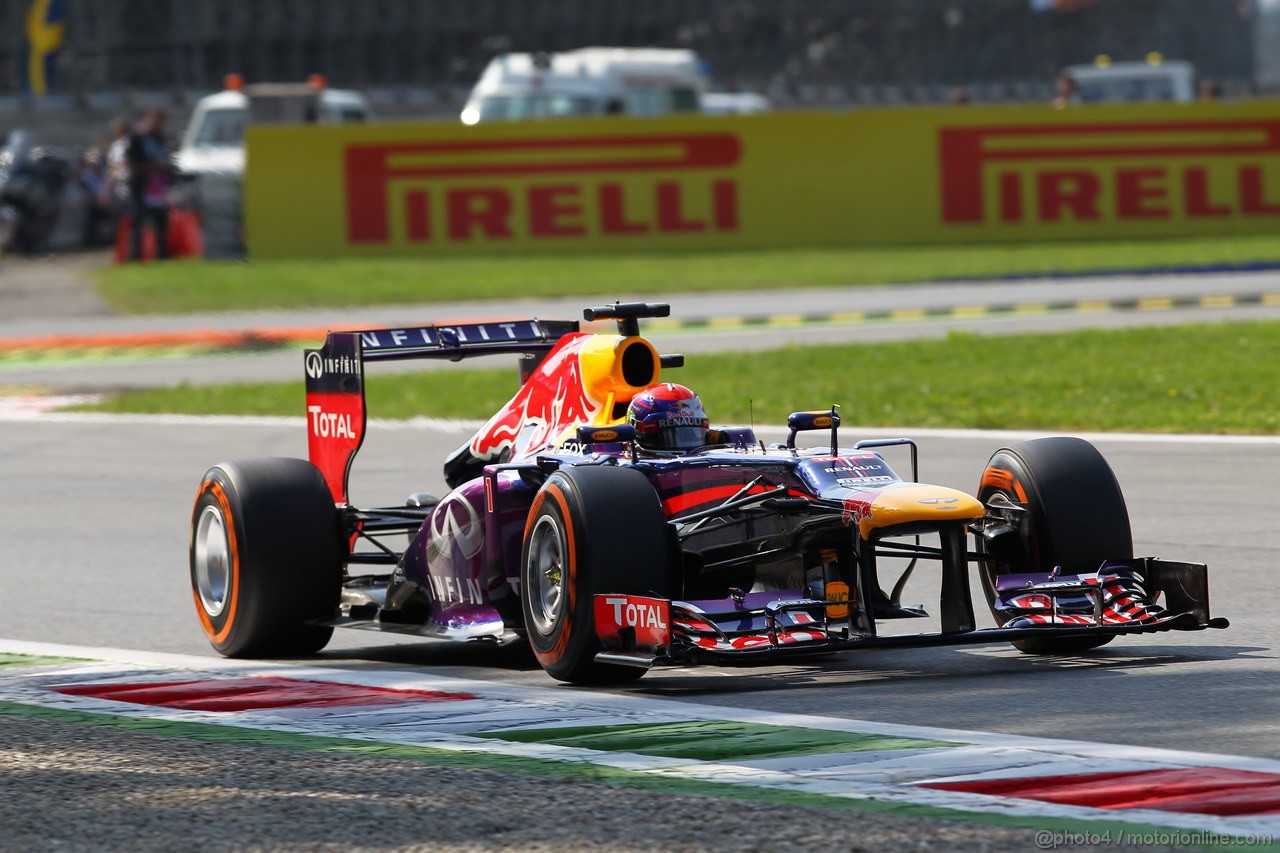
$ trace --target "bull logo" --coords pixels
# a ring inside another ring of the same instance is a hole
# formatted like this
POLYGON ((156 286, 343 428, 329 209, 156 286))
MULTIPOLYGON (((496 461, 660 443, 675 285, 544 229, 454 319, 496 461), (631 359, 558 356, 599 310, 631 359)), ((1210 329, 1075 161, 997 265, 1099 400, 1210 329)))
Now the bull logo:
POLYGON ((550 353, 537 372, 520 389, 510 402, 492 418, 472 439, 470 447, 472 455, 485 460, 496 458, 503 450, 510 448, 512 457, 521 458, 544 449, 560 434, 572 425, 591 422, 603 407, 602 403, 591 398, 584 387, 579 356, 586 335, 565 341, 550 353))
POLYGON ((858 524, 873 517, 873 502, 875 495, 868 498, 845 498, 842 515, 843 523, 847 525, 858 524))

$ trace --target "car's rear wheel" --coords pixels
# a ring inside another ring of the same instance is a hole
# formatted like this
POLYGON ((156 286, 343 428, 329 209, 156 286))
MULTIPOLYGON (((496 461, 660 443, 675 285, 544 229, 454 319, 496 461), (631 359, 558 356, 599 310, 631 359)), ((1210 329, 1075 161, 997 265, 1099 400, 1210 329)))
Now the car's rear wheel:
POLYGON ((192 515, 189 554, 191 584, 196 611, 206 636, 217 651, 230 657, 260 657, 311 654, 325 647, 334 629, 309 623, 333 617, 338 603, 345 555, 340 516, 324 478, 312 464, 301 459, 269 458, 224 463, 209 470, 201 482, 192 515))
POLYGON ((669 595, 671 565, 666 520, 654 488, 643 474, 633 469, 610 466, 564 467, 549 477, 532 504, 524 538, 521 571, 523 617, 533 651, 544 670, 558 680, 575 683, 600 683, 632 681, 645 673, 641 668, 598 663, 594 656, 602 649, 594 625, 594 595, 600 593, 669 595))
MULTIPOLYGON (((1133 556, 1132 535, 1124 497, 1112 469, 1095 446, 1078 438, 1058 437, 1030 440, 996 452, 984 472, 977 497, 985 504, 999 494, 1026 508, 1031 518, 1020 538, 1022 558, 1004 567, 987 562, 981 563, 980 576, 989 604, 995 601, 995 576, 1004 572, 1048 572, 1060 565, 1063 575, 1096 571, 1104 561, 1127 559, 1133 556)), ((1015 641, 1012 645, 1028 654, 1071 654, 1098 647, 1112 640, 1111 636, 1094 637, 1040 638, 1015 641)), ((1011 617, 993 609, 993 616, 1001 625, 1011 617)), ((984 539, 978 536, 978 549, 984 551, 984 539)))

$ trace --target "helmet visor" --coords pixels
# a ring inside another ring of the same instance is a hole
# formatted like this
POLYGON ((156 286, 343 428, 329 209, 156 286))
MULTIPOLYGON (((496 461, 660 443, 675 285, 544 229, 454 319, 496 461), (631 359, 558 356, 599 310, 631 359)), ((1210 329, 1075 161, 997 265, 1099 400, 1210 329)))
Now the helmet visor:
POLYGON ((705 429, 700 426, 670 426, 660 428, 656 431, 643 436, 641 440, 642 445, 657 450, 686 450, 702 446, 705 442, 705 429))

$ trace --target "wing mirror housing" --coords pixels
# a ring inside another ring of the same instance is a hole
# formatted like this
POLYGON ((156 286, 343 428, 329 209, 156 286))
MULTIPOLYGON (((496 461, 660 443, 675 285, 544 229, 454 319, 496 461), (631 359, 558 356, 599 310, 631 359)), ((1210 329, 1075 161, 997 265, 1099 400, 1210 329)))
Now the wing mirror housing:
POLYGON ((596 426, 584 425, 577 428, 577 439, 584 447, 604 443, 629 443, 634 441, 636 433, 634 426, 626 424, 611 426, 596 426))
POLYGON ((837 455, 837 433, 840 422, 840 416, 836 409, 835 405, 828 411, 808 411, 794 412, 789 415, 787 422, 789 432, 786 447, 794 450, 796 435, 800 432, 830 429, 831 435, 831 455, 837 455))

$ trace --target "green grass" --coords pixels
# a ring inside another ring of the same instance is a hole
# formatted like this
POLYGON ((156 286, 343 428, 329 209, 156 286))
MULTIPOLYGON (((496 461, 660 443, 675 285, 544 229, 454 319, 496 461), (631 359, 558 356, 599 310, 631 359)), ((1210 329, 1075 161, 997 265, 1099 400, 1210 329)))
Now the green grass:
POLYGON ((1034 243, 991 246, 910 246, 586 256, 239 262, 182 261, 171 263, 115 266, 100 272, 100 292, 115 309, 129 313, 161 313, 384 304, 577 295, 622 298, 659 293, 933 281, 945 278, 1012 275, 1280 261, 1280 238, 1273 236, 1075 243, 1034 243))
MULTIPOLYGON (((700 392, 715 423, 782 424, 790 411, 841 403, 846 424, 916 427, 1021 428, 1069 431, 1123 431, 1280 434, 1280 323, 1247 323, 992 337, 954 333, 946 339, 784 349, 763 353, 691 356, 689 366, 665 375, 700 392)), ((514 392, 514 367, 496 370, 432 371, 416 375, 370 376, 368 383, 369 412, 376 417, 486 418, 514 392)), ((196 387, 126 393, 92 408, 99 411, 299 415, 303 410, 302 376, 296 382, 196 387)))

